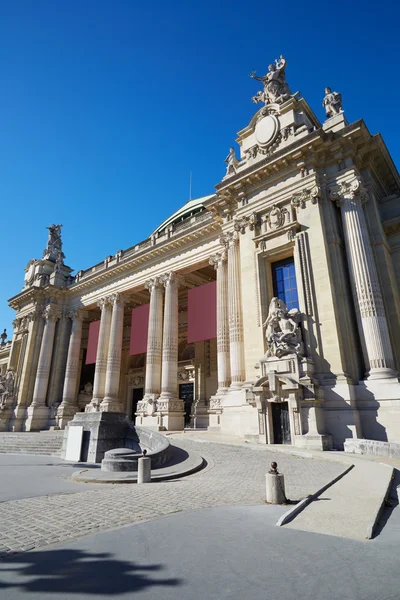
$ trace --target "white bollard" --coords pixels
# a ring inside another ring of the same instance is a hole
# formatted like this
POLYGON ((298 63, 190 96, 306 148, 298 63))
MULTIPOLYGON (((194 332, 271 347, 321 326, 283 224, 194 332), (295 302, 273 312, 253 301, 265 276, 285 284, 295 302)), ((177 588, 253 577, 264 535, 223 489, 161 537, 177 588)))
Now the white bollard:
POLYGON ((145 456, 145 451, 143 452, 144 456, 138 459, 138 471, 137 482, 138 484, 147 483, 151 482, 151 458, 145 456))
POLYGON ((271 469, 266 475, 266 503, 273 504, 287 504, 287 499, 285 494, 284 475, 278 472, 277 468, 277 464, 273 462, 271 465, 271 469))

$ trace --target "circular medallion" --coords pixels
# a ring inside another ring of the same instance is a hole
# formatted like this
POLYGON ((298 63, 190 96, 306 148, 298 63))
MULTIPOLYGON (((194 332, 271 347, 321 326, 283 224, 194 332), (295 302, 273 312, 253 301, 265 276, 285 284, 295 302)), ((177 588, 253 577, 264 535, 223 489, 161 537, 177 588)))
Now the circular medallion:
POLYGON ((275 139, 278 133, 279 129, 279 123, 278 118, 272 115, 268 115, 262 119, 258 122, 255 128, 255 136, 257 141, 260 146, 267 146, 271 144, 275 139))

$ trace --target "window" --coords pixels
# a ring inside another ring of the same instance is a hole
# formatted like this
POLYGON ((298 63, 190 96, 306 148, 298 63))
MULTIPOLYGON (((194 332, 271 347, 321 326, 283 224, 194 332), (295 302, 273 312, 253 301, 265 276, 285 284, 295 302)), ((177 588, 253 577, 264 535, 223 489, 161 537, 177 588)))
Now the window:
POLYGON ((295 269, 293 256, 284 260, 272 264, 273 292, 275 297, 277 297, 284 302, 289 310, 293 308, 299 309, 299 307, 295 269))

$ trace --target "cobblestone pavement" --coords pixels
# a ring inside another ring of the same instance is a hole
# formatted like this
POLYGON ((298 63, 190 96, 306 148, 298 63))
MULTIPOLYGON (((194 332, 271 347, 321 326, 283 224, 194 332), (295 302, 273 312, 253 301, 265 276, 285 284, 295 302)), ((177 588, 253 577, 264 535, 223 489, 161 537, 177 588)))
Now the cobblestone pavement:
POLYGON ((84 484, 77 485, 77 491, 72 493, 61 493, 0 503, 0 559, 16 552, 26 551, 75 539, 99 532, 181 511, 228 505, 251 505, 262 504, 265 499, 265 475, 271 460, 277 460, 280 470, 285 476, 287 498, 297 500, 315 491, 342 471, 344 466, 335 462, 260 451, 250 448, 192 441, 173 442, 189 452, 194 451, 202 455, 208 463, 204 470, 183 479, 143 485, 99 485, 97 489, 85 489, 84 484))

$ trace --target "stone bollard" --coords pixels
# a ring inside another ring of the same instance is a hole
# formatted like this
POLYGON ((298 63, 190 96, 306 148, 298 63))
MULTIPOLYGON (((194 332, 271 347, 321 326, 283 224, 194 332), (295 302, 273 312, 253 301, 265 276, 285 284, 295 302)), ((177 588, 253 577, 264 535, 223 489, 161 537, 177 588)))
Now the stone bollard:
POLYGON ((273 504, 287 504, 287 499, 285 493, 284 479, 284 475, 278 472, 276 462, 271 462, 271 468, 266 475, 266 503, 273 504))
POLYGON ((137 482, 138 484, 151 482, 151 458, 146 457, 147 451, 143 449, 143 457, 138 459, 138 471, 137 482))

